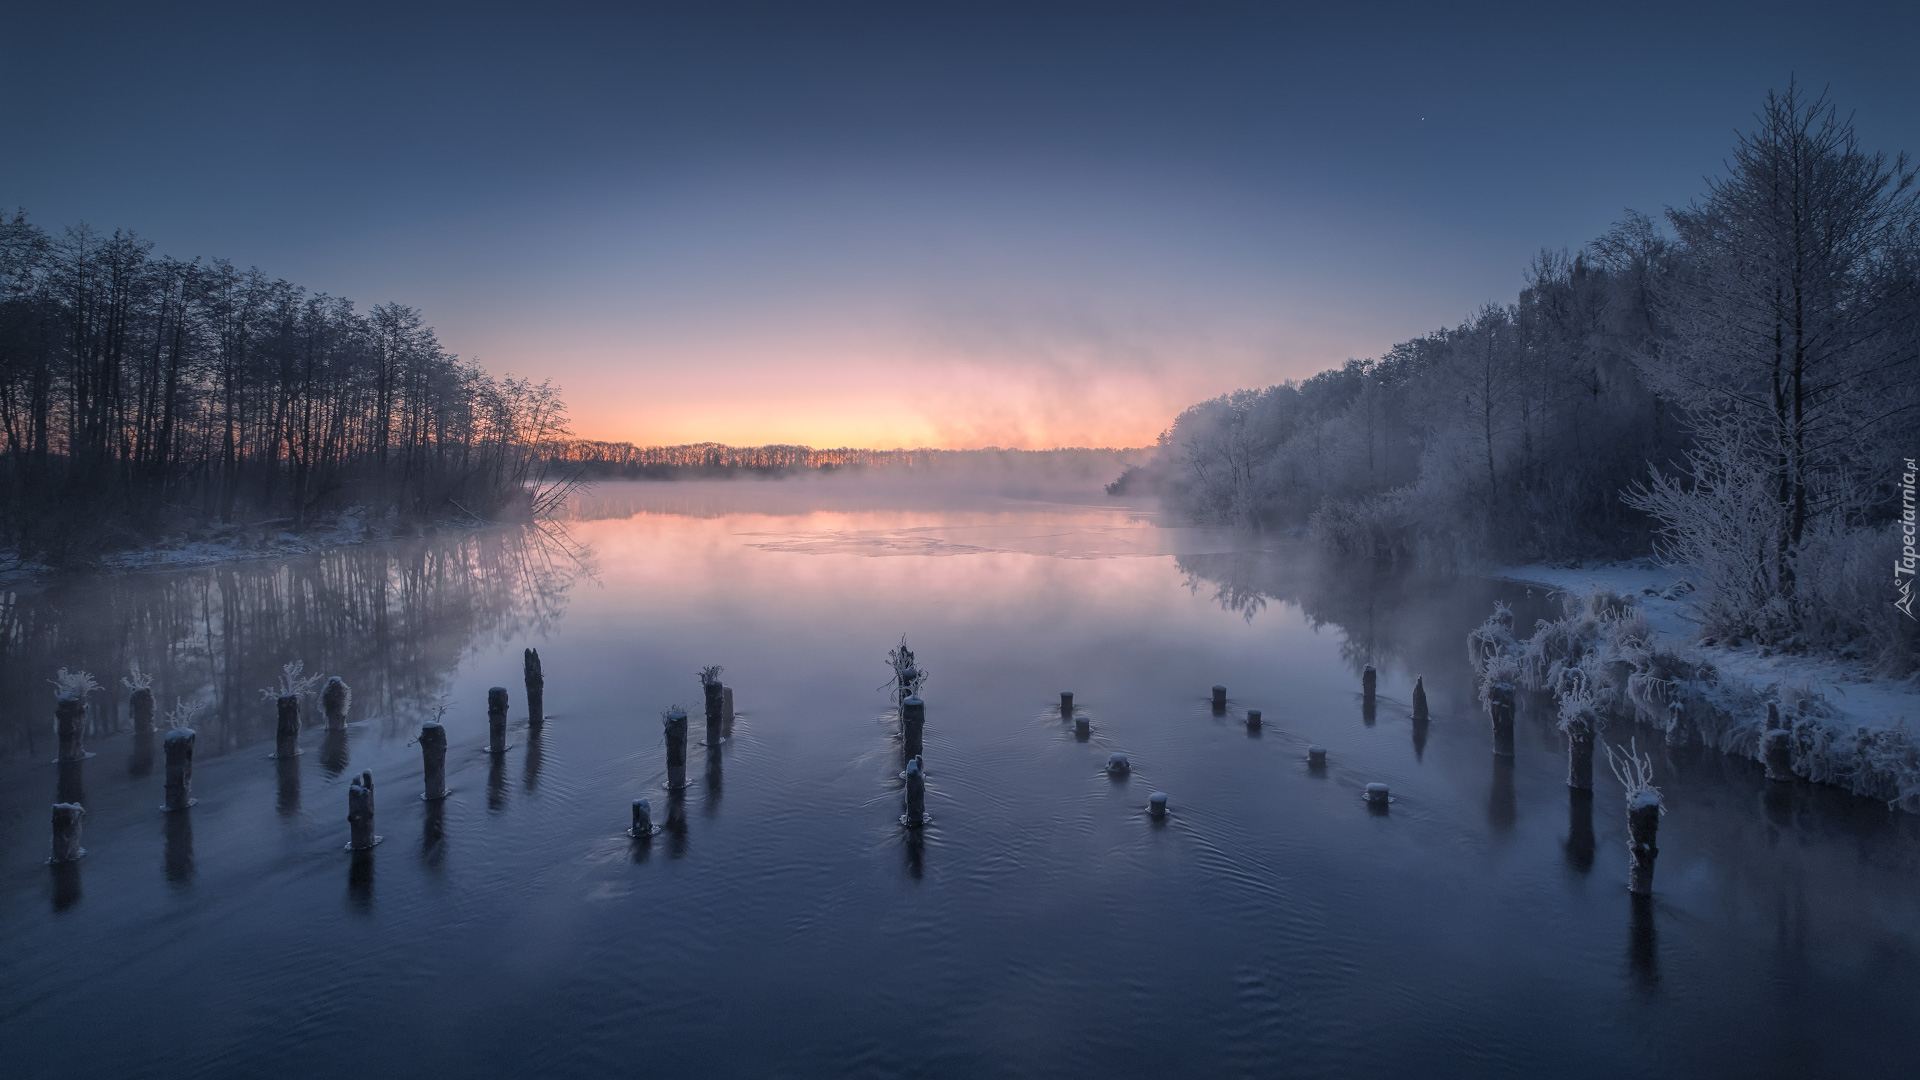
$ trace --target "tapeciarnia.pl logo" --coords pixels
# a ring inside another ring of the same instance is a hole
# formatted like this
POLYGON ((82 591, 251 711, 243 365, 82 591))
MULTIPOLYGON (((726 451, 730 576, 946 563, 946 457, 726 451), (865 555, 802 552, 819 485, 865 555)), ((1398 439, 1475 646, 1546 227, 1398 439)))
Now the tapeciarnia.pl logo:
POLYGON ((1903 545, 1901 555, 1894 563, 1896 589, 1899 597, 1893 605, 1910 618, 1914 618, 1912 586, 1916 568, 1915 542, 1916 538, 1915 485, 1917 471, 1915 459, 1908 458, 1904 460, 1905 470, 1901 478, 1902 504, 1901 528, 1903 545))

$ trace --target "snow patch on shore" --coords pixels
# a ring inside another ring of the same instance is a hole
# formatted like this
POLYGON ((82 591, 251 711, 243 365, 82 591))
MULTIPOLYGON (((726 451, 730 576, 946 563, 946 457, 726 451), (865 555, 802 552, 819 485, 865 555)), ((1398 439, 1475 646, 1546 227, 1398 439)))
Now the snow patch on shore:
POLYGON ((1670 738, 1697 737, 1723 751, 1758 759, 1770 703, 1776 707, 1794 742, 1794 772, 1813 781, 1835 784, 1913 812, 1920 812, 1920 731, 1920 679, 1894 679, 1872 674, 1863 661, 1779 651, 1746 641, 1702 639, 1687 576, 1645 560, 1580 568, 1531 565, 1497 570, 1500 578, 1541 585, 1574 596, 1587 596, 1597 587, 1630 599, 1656 635, 1649 648, 1670 655, 1699 677, 1689 678, 1666 671, 1664 680, 1639 678, 1626 694, 1634 720, 1664 729, 1670 738), (1657 702, 1642 690, 1658 691, 1657 702))

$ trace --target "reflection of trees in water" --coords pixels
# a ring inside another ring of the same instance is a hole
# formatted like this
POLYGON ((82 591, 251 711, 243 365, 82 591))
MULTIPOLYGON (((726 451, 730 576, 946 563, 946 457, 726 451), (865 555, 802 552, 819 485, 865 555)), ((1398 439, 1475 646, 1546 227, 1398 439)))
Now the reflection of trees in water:
MULTIPOLYGON (((91 670, 108 688, 89 697, 89 732, 100 735, 127 727, 126 694, 117 679, 134 665, 155 674, 155 694, 165 707, 177 697, 208 703, 195 722, 200 754, 216 754, 272 736, 273 703, 262 701, 260 689, 274 684, 283 663, 298 658, 312 671, 341 675, 353 688, 352 720, 377 719, 394 728, 414 722, 441 692, 466 648, 541 632, 563 614, 573 582, 591 572, 591 553, 550 526, 486 530, 336 549, 296 560, 229 563, 188 571, 93 578, 57 586, 37 595, 0 597, 0 742, 9 750, 36 748, 51 737, 52 692, 46 681, 58 666, 91 670)), ((303 708, 306 725, 323 724, 315 700, 303 708)))
POLYGON ((1511 595, 1525 589, 1512 584, 1426 573, 1337 558, 1307 545, 1266 550, 1176 556, 1176 564, 1186 576, 1186 586, 1197 595, 1209 589, 1219 606, 1252 621, 1270 602, 1296 606, 1314 630, 1330 626, 1342 632, 1341 657, 1357 677, 1367 663, 1382 667, 1394 663, 1410 673, 1426 673, 1430 687, 1435 676, 1465 678, 1465 633, 1484 619, 1494 598, 1522 599, 1511 595))

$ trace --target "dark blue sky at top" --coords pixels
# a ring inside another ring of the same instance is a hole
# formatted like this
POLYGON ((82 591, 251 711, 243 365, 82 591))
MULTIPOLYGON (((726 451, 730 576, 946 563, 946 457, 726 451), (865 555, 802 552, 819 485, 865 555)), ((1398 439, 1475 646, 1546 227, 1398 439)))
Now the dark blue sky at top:
MULTIPOLYGON (((785 363, 867 370, 890 348, 927 367, 1132 372, 1136 389, 1175 409, 1193 395, 1308 373, 1510 299, 1539 248, 1578 247, 1632 206, 1652 213, 1697 196, 1765 95, 1794 75, 1851 111, 1869 148, 1920 148, 1920 5, 1317 5, 799 4, 769 5, 254 5, 180 10, 168 5, 16 5, 0 23, 0 204, 24 206, 41 224, 134 228, 168 254, 220 256, 369 304, 392 298, 422 306, 448 342, 496 367, 559 374, 571 395, 680 394, 675 373, 692 359, 745 384, 785 363)), ((654 413, 618 418, 575 407, 593 433, 646 439, 654 413)), ((1030 442, 1070 437, 1045 408, 1024 418, 1030 442)), ((962 442, 999 430, 989 425, 930 436, 962 442)))

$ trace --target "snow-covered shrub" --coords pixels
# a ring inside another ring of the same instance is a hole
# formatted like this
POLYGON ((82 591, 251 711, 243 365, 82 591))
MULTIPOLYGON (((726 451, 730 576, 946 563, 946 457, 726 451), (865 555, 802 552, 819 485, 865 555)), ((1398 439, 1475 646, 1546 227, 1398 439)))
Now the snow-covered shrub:
POLYGON ((286 696, 300 696, 310 693, 323 677, 321 674, 304 675, 304 662, 297 659, 284 664, 277 688, 262 688, 261 693, 263 700, 272 700, 286 696))
POLYGON ((1659 807, 1662 817, 1665 813, 1664 800, 1659 788, 1652 785, 1653 773, 1651 756, 1638 752, 1635 740, 1630 740, 1628 747, 1618 748, 1609 744, 1603 744, 1610 767, 1625 789, 1627 804, 1631 810, 1651 806, 1659 807))
POLYGON ((87 693, 101 689, 100 684, 86 671, 70 671, 63 667, 58 670, 55 678, 49 682, 56 688, 56 699, 64 701, 78 701, 87 693))
POLYGON ((152 673, 144 672, 136 665, 131 668, 129 675, 122 677, 121 684, 131 691, 136 691, 150 689, 152 685, 152 673))
POLYGON ((1468 658, 1476 674, 1484 675, 1489 661, 1497 656, 1518 657, 1522 651, 1512 633, 1514 617, 1510 606, 1500 601, 1495 601, 1493 614, 1481 625, 1468 633, 1468 658))
POLYGON ((182 699, 176 699, 176 705, 166 713, 164 718, 167 722, 170 730, 191 729, 193 721, 203 706, 196 704, 191 704, 182 699))

